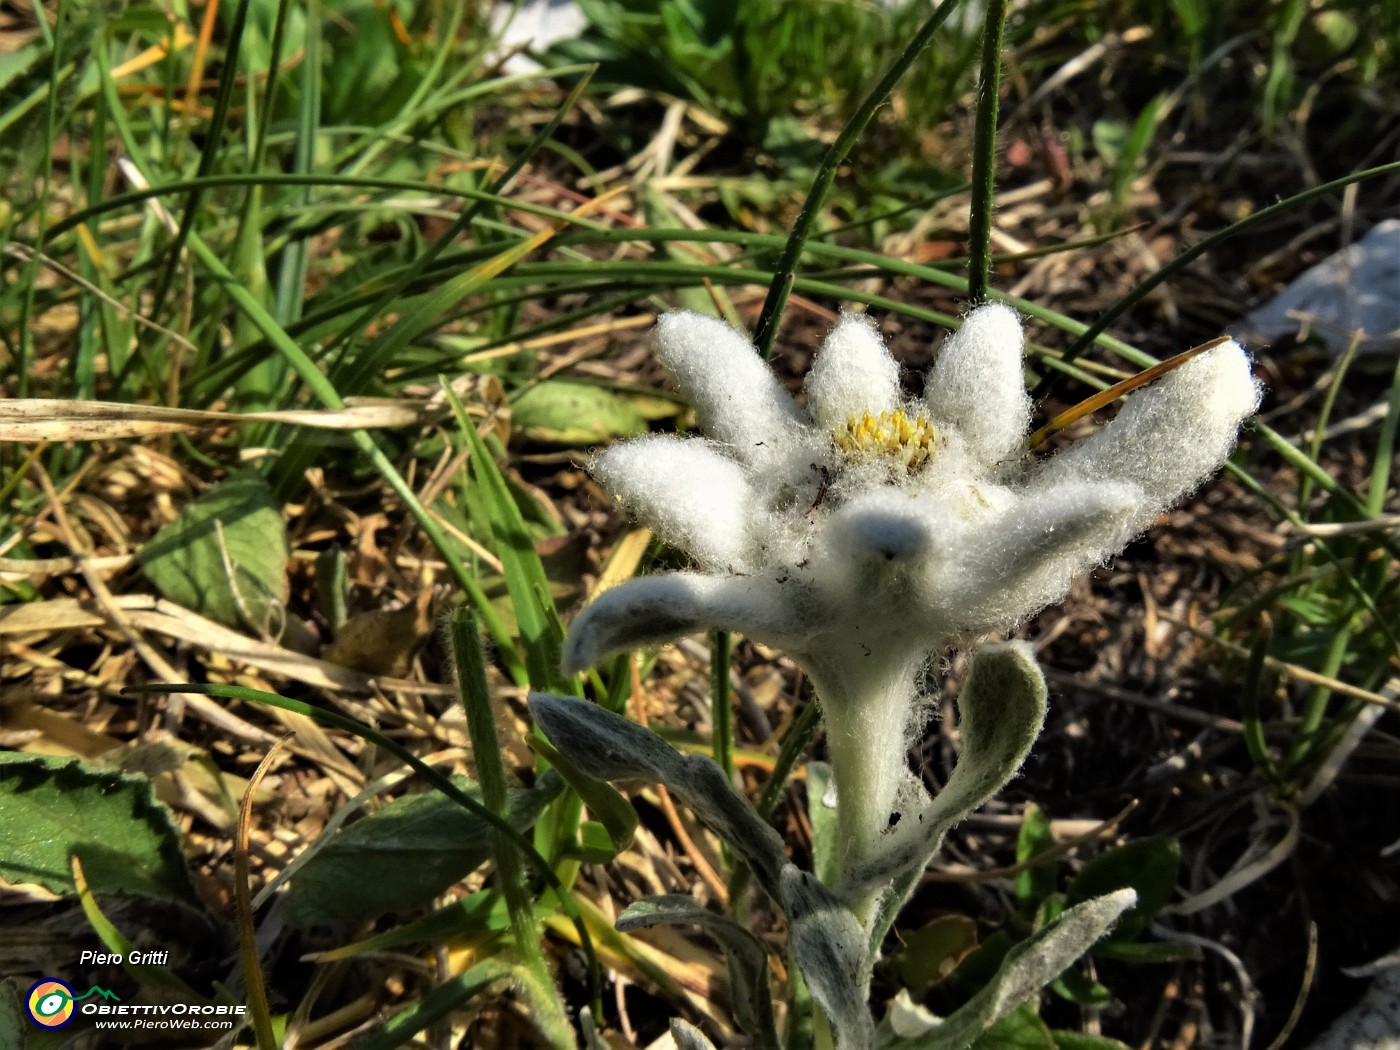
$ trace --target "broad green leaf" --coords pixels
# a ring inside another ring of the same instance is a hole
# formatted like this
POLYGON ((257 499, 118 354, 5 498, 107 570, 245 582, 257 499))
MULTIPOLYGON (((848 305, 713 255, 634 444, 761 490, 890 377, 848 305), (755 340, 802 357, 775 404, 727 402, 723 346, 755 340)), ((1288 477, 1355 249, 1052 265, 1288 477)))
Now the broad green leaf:
MULTIPOLYGON (((1042 900, 1046 899, 1055 890, 1055 862, 1051 860, 1026 869, 1016 874, 1015 891, 1023 914, 1030 915, 1034 913, 1042 900)), ((1049 821, 1038 805, 1032 804, 1027 807, 1018 837, 1016 857, 1017 864, 1024 864, 1033 857, 1049 850, 1055 845, 1049 821)))
POLYGON ((891 963, 905 986, 918 992, 939 982, 949 975, 969 953, 977 948, 977 924, 970 918, 960 915, 945 915, 934 919, 918 929, 903 936, 903 944, 891 963))
POLYGON ((1128 143, 1131 132, 1128 126, 1123 122, 1114 120, 1098 120, 1092 124, 1091 135, 1096 151, 1109 167, 1116 167, 1128 143))
POLYGON ((972 1044, 971 1050, 1056 1050, 1052 1034, 1040 1018, 1034 1005, 1028 1004, 1013 1011, 999 1020, 972 1044))
POLYGON ((697 925, 720 946, 727 960, 735 1020, 761 1050, 776 1050, 779 1044, 775 1027, 767 952, 756 936, 732 919, 704 908, 688 896, 665 895, 642 899, 629 906, 617 919, 616 928, 623 933, 658 925, 697 925))
POLYGON ((144 777, 91 767, 78 760, 0 751, 0 879, 13 884, 34 883, 66 896, 76 892, 69 859, 76 854, 92 892, 97 896, 132 895, 192 905, 198 902, 181 849, 179 834, 166 807, 155 800, 151 782, 144 777))
POLYGON ((1122 888, 1133 888, 1138 894, 1138 904, 1122 918, 1112 935, 1112 941, 1119 942, 1133 940, 1143 932, 1170 898, 1176 887, 1180 853, 1178 843, 1167 839, 1145 839, 1131 842, 1106 852, 1088 863, 1069 886, 1066 903, 1071 906, 1122 888))
MULTIPOLYGON (((487 823, 437 791, 402 797, 340 831, 293 877, 286 901, 286 922, 299 927, 368 919, 425 905, 491 858, 493 842, 487 823)), ((560 778, 546 773, 532 789, 512 791, 509 800, 510 821, 517 829, 527 829, 562 788, 560 778)), ((477 788, 464 778, 454 778, 471 796, 480 797, 477 788)))
POLYGON ((266 482, 253 472, 245 471, 230 475, 195 502, 185 507, 174 521, 165 526, 143 547, 140 557, 143 570, 166 598, 234 629, 276 633, 290 591, 285 566, 288 556, 286 529, 279 509, 266 482))
POLYGON ((616 438, 633 436, 646 432, 647 424, 641 413, 629 399, 596 385, 565 380, 550 380, 527 389, 511 403, 512 426, 528 440, 561 445, 597 445, 616 438))

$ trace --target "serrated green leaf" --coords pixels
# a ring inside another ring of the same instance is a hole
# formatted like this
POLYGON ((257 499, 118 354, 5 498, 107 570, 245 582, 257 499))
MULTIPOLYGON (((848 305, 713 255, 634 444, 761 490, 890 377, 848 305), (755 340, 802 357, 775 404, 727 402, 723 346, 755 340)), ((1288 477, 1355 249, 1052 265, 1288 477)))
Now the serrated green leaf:
POLYGON ((618 438, 639 435, 647 430, 646 420, 630 400, 596 385, 565 380, 551 380, 527 389, 512 402, 512 426, 528 440, 561 445, 596 445, 618 438))
MULTIPOLYGON (((493 840, 486 822, 439 792, 431 792, 402 797, 335 834, 293 878, 286 900, 286 921, 297 927, 370 919, 391 912, 407 911, 425 905, 491 858, 493 840)), ((508 804, 511 823, 520 831, 530 827, 563 786, 559 777, 546 773, 532 789, 511 791, 508 804)), ((480 797, 476 787, 464 778, 454 778, 470 795, 480 797)))
POLYGON ((1073 881, 1067 893, 1066 904, 1071 906, 1123 888, 1133 888, 1138 893, 1138 904, 1122 918, 1110 937, 1113 942, 1133 941, 1142 933, 1170 899, 1176 885, 1180 854, 1179 845, 1172 839, 1144 839, 1127 843, 1103 854, 1088 863, 1073 881))
POLYGON ((179 834, 166 807, 155 800, 151 782, 145 777, 92 767, 77 760, 0 751, 0 879, 13 884, 36 883, 53 892, 68 895, 76 892, 69 859, 76 854, 94 896, 131 895, 192 905, 198 902, 181 849, 179 834))
POLYGON ((288 556, 287 536, 281 513, 266 482, 256 474, 246 470, 229 476, 197 501, 185 507, 174 521, 162 528, 140 552, 141 568, 166 598, 222 624, 239 630, 268 631, 276 629, 290 592, 285 567, 288 556))

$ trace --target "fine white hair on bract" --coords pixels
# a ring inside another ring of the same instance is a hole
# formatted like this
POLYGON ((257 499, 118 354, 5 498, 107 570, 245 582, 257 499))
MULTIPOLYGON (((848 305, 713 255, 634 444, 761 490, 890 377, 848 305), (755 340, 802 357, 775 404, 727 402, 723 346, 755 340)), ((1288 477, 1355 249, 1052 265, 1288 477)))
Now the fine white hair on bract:
MULTIPOLYGON (((812 677, 826 721, 838 791, 848 791, 836 762, 842 735, 861 736, 866 754, 900 753, 917 716, 919 672, 929 659, 960 638, 1010 627, 1064 596, 1075 576, 1105 561, 1219 468, 1234 446, 1241 423, 1256 411, 1261 393, 1242 347, 1228 339, 1130 396, 1112 422, 1053 456, 1037 459, 1026 449, 1032 406, 1024 384, 1022 327, 1014 309, 995 303, 974 308, 941 349, 919 399, 902 397, 897 363, 868 319, 844 315, 822 344, 805 379, 805 408, 792 399, 747 339, 722 321, 690 312, 667 313, 657 322, 658 357, 695 408, 705 437, 647 436, 610 447, 592 460, 591 472, 630 515, 694 560, 696 570, 636 579, 605 592, 576 616, 565 644, 564 665, 577 671, 616 651, 658 643, 707 627, 728 629, 786 650, 812 677)), ((871 815, 910 793, 902 762, 861 789, 871 815)))

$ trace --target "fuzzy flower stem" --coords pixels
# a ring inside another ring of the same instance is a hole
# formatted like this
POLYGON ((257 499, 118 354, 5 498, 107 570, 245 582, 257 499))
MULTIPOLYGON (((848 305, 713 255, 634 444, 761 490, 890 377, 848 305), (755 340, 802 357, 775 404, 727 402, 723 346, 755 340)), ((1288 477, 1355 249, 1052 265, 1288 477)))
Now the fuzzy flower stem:
POLYGON ((990 239, 995 177, 996 133, 998 120, 1001 73, 1001 53, 1009 0, 992 0, 988 5, 984 33, 973 155, 972 192, 969 226, 968 298, 975 305, 986 302, 991 270, 990 239))

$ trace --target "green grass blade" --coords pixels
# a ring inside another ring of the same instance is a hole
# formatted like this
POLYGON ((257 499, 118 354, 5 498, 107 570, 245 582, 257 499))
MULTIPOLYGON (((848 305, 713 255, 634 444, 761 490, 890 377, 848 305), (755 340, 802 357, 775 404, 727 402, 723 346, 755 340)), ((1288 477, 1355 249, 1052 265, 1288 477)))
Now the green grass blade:
POLYGON ((444 381, 442 385, 470 453, 470 469, 485 503, 495 541, 495 552, 500 559, 519 628, 531 688, 569 694, 577 692, 577 683, 567 680, 559 668, 563 637, 549 590, 549 582, 522 515, 499 468, 450 385, 444 381))
MULTIPOLYGON (((476 773, 484 804, 504 822, 509 823, 507 785, 493 707, 476 621, 469 609, 459 606, 451 616, 450 631, 459 693, 467 719, 476 773)), ((571 1050, 572 1038, 564 1008, 558 998, 541 950, 540 931, 515 848, 507 838, 497 833, 494 854, 500 889, 506 901, 515 942, 525 968, 534 975, 537 992, 535 1021, 556 1047, 571 1050)))
MULTIPOLYGON (((1400 160, 1363 170, 1308 189, 1260 210, 1220 231, 1205 238, 1158 269, 1089 325, 1064 355, 1064 360, 1073 361, 1098 339, 1113 323, 1132 309, 1155 289, 1199 257, 1223 243, 1312 200, 1329 195, 1352 184, 1400 170, 1400 160)), ((1039 398, 1049 389, 1050 381, 1048 376, 1031 393, 1039 398)))
POLYGON ((852 115, 824 155, 780 258, 755 330, 754 345, 765 358, 770 356, 785 305, 793 285, 796 268, 816 218, 840 166, 875 113, 891 94, 898 81, 932 40, 934 34, 957 6, 959 0, 942 0, 852 115))

